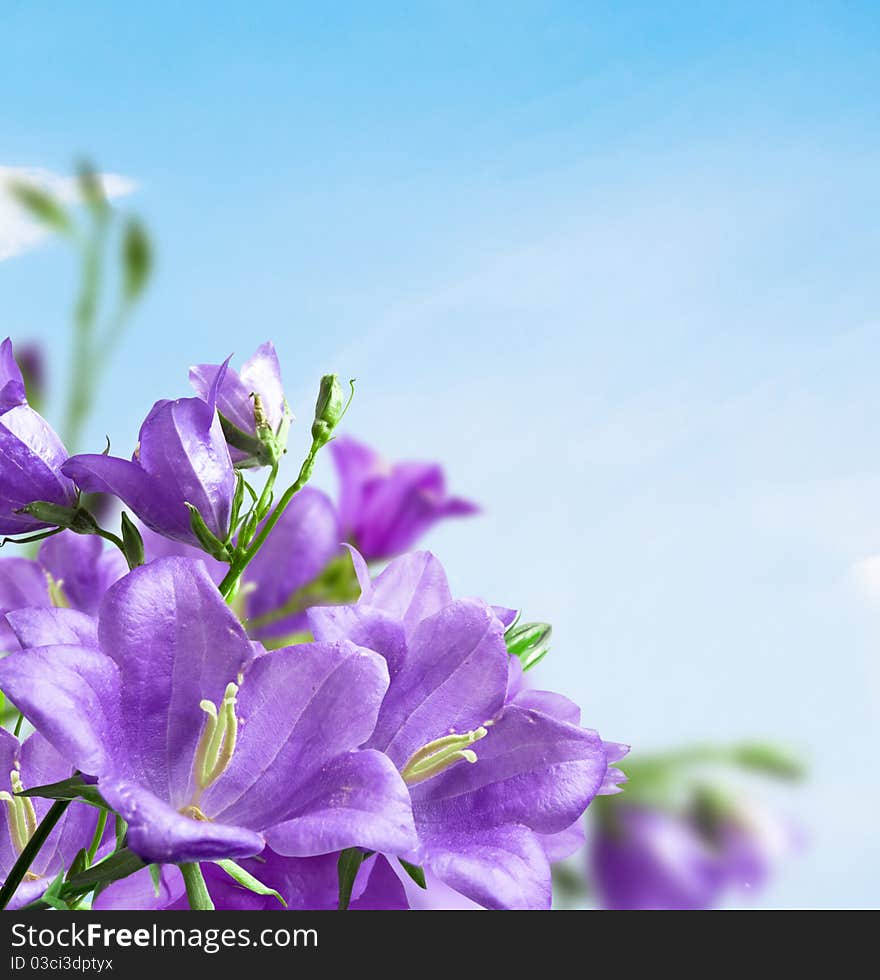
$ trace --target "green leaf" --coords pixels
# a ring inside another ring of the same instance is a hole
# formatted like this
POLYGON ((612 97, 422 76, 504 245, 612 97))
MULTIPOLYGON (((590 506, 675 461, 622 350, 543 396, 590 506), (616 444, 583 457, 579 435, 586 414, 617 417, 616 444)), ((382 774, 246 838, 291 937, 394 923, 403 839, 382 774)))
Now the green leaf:
POLYGON ((66 876, 68 879, 81 873, 89 866, 88 856, 88 852, 86 848, 81 848, 75 856, 67 872, 66 876))
POLYGON ((64 880, 64 871, 62 870, 55 878, 45 892, 41 897, 40 901, 59 911, 67 911, 71 908, 62 896, 62 892, 64 880))
POLYGON ((61 890, 61 894, 65 897, 89 891, 93 888, 102 888, 113 882, 127 877, 145 867, 144 862, 135 854, 126 848, 115 852, 104 860, 74 876, 70 877, 61 890))
POLYGON ((552 627, 545 623, 526 623, 510 629, 505 635, 505 640, 509 654, 518 657, 524 671, 528 671, 538 664, 550 650, 550 642, 552 634, 552 627))
POLYGON ((360 867, 364 860, 366 855, 359 847, 344 849, 340 854, 337 865, 339 886, 339 895, 338 910, 348 910, 350 904, 352 889, 360 867))
POLYGON ((283 897, 275 890, 264 884, 232 860, 225 859, 213 862, 217 865, 240 885, 253 893, 275 897, 286 909, 287 904, 283 897))
POLYGON ((29 788, 15 795, 26 797, 34 797, 55 800, 70 801, 79 799, 93 806, 106 809, 111 809, 100 794, 97 786, 84 782, 80 776, 73 776, 55 783, 29 788))
POLYGON ((408 862, 401 858, 398 858, 399 863, 410 877, 420 888, 425 889, 427 888, 424 870, 422 867, 408 862))
POLYGON ((73 227, 70 217, 58 201, 48 193, 35 185, 19 181, 13 181, 8 184, 8 190, 11 195, 33 218, 46 227, 58 232, 66 234, 70 233, 73 227))
POLYGON ((132 302, 138 298, 145 288, 152 270, 152 251, 150 241, 145 228, 137 218, 128 218, 123 228, 121 244, 121 256, 123 271, 123 294, 126 302, 132 302))
POLYGON ((124 510, 121 515, 122 537, 125 556, 130 570, 144 564, 145 558, 144 546, 141 534, 136 526, 130 519, 124 510))
POLYGON ((149 865, 149 870, 156 898, 160 895, 161 881, 161 871, 160 866, 154 863, 149 865))

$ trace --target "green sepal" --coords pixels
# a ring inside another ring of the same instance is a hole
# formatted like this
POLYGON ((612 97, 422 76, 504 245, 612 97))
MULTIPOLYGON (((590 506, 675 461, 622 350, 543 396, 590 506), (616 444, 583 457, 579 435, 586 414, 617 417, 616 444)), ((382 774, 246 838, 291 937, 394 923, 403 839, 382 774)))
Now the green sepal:
POLYGON ((188 502, 184 502, 190 513, 190 527, 204 550, 218 561, 229 562, 229 554, 226 544, 218 539, 208 527, 197 508, 188 502))
POLYGON ((122 538, 124 546, 124 554, 130 570, 143 565, 145 561, 145 555, 143 539, 138 529, 124 510, 121 515, 122 538))
POLYGON ((533 668, 546 656, 550 649, 550 642, 552 634, 552 627, 545 623, 525 623, 508 630, 505 636, 505 640, 509 654, 518 657, 524 672, 533 668))
POLYGON ((33 517, 41 522, 68 529, 80 534, 94 534, 99 532, 100 528, 92 515, 86 510, 82 508, 68 508, 46 501, 33 501, 26 506, 17 510, 16 513, 23 513, 33 517))
POLYGON ((218 412, 222 430, 227 444, 248 455, 246 459, 235 464, 239 469, 254 468, 270 465, 277 460, 277 454, 269 441, 265 443, 255 436, 245 432, 224 416, 222 413, 218 412))
POLYGON ((101 795, 96 785, 85 783, 80 776, 76 775, 55 783, 30 788, 16 794, 18 796, 67 801, 80 800, 90 805, 104 809, 112 809, 101 795))
POLYGON ((89 867, 88 852, 86 848, 83 848, 78 851, 70 865, 65 876, 67 880, 80 874, 89 867))
POLYGON ((55 878, 40 898, 40 902, 45 904, 58 911, 70 911, 70 906, 62 896, 64 885, 64 871, 62 870, 55 878))
POLYGON ((286 908, 287 903, 278 891, 264 884, 232 860, 224 859, 213 862, 241 886, 256 894, 271 896, 277 899, 282 906, 286 908))
POLYGON ((366 856, 362 849, 354 847, 343 850, 340 854, 337 865, 339 888, 338 910, 349 910, 353 886, 359 870, 366 856))
POLYGON ((159 897, 161 889, 161 869, 159 865, 152 862, 149 866, 149 870, 154 890, 155 896, 159 897))
POLYGON ((400 865, 413 881, 422 889, 427 889, 424 869, 420 866, 408 862, 403 859, 398 857, 400 865))

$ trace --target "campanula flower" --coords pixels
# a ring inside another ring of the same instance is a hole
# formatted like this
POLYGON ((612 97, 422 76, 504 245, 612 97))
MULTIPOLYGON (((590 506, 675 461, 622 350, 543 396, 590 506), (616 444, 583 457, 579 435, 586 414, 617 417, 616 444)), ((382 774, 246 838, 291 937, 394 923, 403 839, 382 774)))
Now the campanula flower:
POLYGON ((347 436, 340 436, 329 444, 339 479, 339 512, 341 526, 346 539, 369 561, 388 558, 405 552, 436 523, 445 517, 469 515, 478 511, 477 506, 469 501, 447 495, 443 470, 439 465, 408 462, 388 464, 371 448, 347 436))
POLYGON ((99 613, 96 644, 71 642, 68 610, 34 610, 43 619, 21 631, 22 611, 7 618, 25 648, 0 661, 0 688, 71 764, 97 778, 101 794, 128 823, 127 845, 146 861, 174 863, 249 856, 261 852, 271 826, 283 820, 288 856, 310 856, 357 845, 392 853, 411 847, 415 840, 407 788, 389 759, 377 750, 357 751, 371 735, 389 679, 383 658, 346 641, 318 642, 266 653, 249 639, 199 561, 166 557, 134 570, 109 589, 99 613))
POLYGON ((11 341, 7 338, 0 345, 0 535, 12 535, 37 531, 52 525, 19 511, 35 501, 44 501, 65 508, 73 507, 77 501, 73 482, 60 469, 69 455, 59 437, 43 418, 28 405, 22 375, 14 358, 11 341))

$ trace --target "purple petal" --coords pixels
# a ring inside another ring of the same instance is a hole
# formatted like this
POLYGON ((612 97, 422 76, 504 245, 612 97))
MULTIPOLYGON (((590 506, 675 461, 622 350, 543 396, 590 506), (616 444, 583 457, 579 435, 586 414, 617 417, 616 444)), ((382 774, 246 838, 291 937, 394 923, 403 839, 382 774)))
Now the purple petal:
POLYGON ((20 645, 23 649, 64 645, 82 646, 92 650, 98 651, 97 620, 77 610, 51 607, 31 607, 17 610, 6 614, 6 622, 20 645))
POLYGON ((387 669, 380 656, 346 643, 329 644, 313 643, 273 651, 256 659, 246 674, 238 696, 237 713, 240 720, 238 744, 227 771, 203 795, 202 810, 214 819, 262 829, 287 818, 306 784, 339 755, 360 745, 371 733, 388 681, 387 669))
POLYGON ((200 398, 188 398, 156 403, 141 428, 139 438, 139 464, 159 486, 171 488, 180 508, 188 515, 183 502, 190 503, 198 509, 212 533, 222 540, 226 538, 235 483, 234 471, 220 422, 212 404, 200 398))
POLYGON ((340 756, 321 769, 300 790, 295 801, 293 818, 265 832, 267 843, 280 854, 305 857, 356 846, 389 853, 405 853, 417 845, 408 791, 400 775, 386 755, 373 751, 363 751, 340 756))
POLYGON ((348 436, 339 436, 330 443, 329 447, 339 478, 339 511, 341 525, 347 535, 355 533, 359 516, 364 504, 364 486, 367 481, 386 466, 372 449, 348 436))
POLYGON ((592 876, 595 881, 603 908, 621 910, 687 910, 712 908, 720 895, 722 880, 716 859, 692 827, 678 816, 658 810, 621 805, 615 808, 614 824, 610 831, 599 829, 594 838, 591 859, 592 876))
POLYGON ((114 738, 125 746, 126 774, 178 808, 187 804, 192 796, 192 765, 206 716, 199 706, 203 698, 219 705, 227 685, 235 680, 253 656, 252 646, 237 618, 224 602, 201 561, 168 557, 136 569, 111 587, 103 602, 99 625, 100 648, 120 666, 122 726, 114 738))
POLYGON ((65 760, 84 772, 98 775, 111 768, 113 748, 118 745, 120 729, 118 668, 110 658, 81 646, 67 645, 23 650, 0 661, 0 687, 65 760))
POLYGON ((516 621, 519 614, 518 610, 500 606, 492 606, 495 615, 499 618, 506 631, 516 621))
POLYGON ((3 618, 3 614, 23 607, 51 605, 47 581, 44 571, 37 562, 27 558, 11 557, 0 559, 0 653, 15 650, 19 645, 12 631, 3 618))
POLYGON ((584 824, 582 820, 578 820, 568 828, 551 835, 538 835, 538 839, 549 861, 554 864, 571 856, 583 847, 585 843, 585 835, 584 824))
POLYGON ((533 709, 556 719, 576 726, 580 724, 581 716, 581 710, 579 706, 563 695, 554 692, 529 690, 523 690, 513 699, 513 703, 523 708, 533 709))
POLYGON ((61 474, 60 468, 67 456, 66 450, 58 437, 45 421, 27 405, 17 405, 0 416, 0 534, 16 534, 48 526, 26 515, 15 514, 15 511, 36 500, 47 501, 63 506, 73 506, 75 502, 74 488, 70 480, 61 474))
POLYGON ((456 600, 418 625, 412 636, 407 655, 383 704, 374 734, 367 745, 386 752, 400 769, 416 750, 451 731, 470 731, 496 715, 502 707, 506 688, 508 656, 499 622, 489 607, 472 600, 456 600))
POLYGON ((40 562, 62 589, 71 606, 91 615, 96 615, 102 598, 108 587, 124 575, 128 569, 122 553, 117 549, 107 550, 98 536, 80 535, 66 531, 45 540, 41 545, 39 554, 40 562))
POLYGON ((446 771, 410 788, 420 837, 451 828, 471 829, 513 823, 523 824, 543 834, 556 833, 570 826, 582 814, 601 786, 607 766, 601 740, 595 732, 556 721, 536 711, 509 704, 485 737, 473 746, 477 756, 476 764, 461 762, 446 771))
POLYGON ((366 910, 409 910, 409 904, 404 886, 387 859, 381 853, 369 859, 362 864, 355 881, 352 893, 352 900, 349 907, 351 911, 366 910))
POLYGON ((386 612, 402 621, 409 635, 422 620, 428 618, 452 602, 452 597, 443 567, 433 554, 423 551, 402 556, 391 562, 373 583, 369 604, 386 612))
POLYGON ((369 606, 359 605, 315 607, 308 610, 308 624, 316 640, 332 642, 345 639, 380 654, 385 658, 391 678, 395 677, 403 662, 406 652, 406 639, 403 624, 389 614, 369 606))
POLYGON ((265 342, 259 346, 254 354, 242 365, 241 378, 248 390, 259 394, 272 428, 276 430, 283 420, 285 412, 285 397, 279 362, 274 346, 271 342, 265 342))
POLYGON ((434 840, 423 848, 423 861, 441 881, 486 908, 517 910, 548 910, 551 902, 551 880, 549 864, 537 836, 524 827, 511 825, 478 830, 470 834, 434 840))
POLYGON ((22 374, 14 357, 11 340, 7 337, 0 345, 0 416, 14 406, 24 404, 26 400, 25 386, 22 374))
POLYGON ((175 496, 171 487, 152 477, 137 463, 115 457, 96 454, 84 454, 71 457, 62 468, 64 474, 70 477, 84 493, 101 493, 116 496, 136 514, 145 524, 156 532, 190 544, 197 543, 190 526, 189 513, 184 504, 184 498, 175 496))
POLYGON ((249 856, 258 853, 264 846, 264 840, 251 830, 240 826, 195 820, 183 815, 147 789, 132 782, 112 778, 99 780, 99 787, 106 800, 128 822, 127 845, 146 862, 171 862, 178 863, 249 856))
POLYGON ((185 884, 179 868, 172 864, 165 864, 160 867, 158 896, 149 868, 145 868, 125 878, 113 882, 98 894, 92 902, 92 909, 96 911, 161 910, 168 908, 185 896, 185 884))

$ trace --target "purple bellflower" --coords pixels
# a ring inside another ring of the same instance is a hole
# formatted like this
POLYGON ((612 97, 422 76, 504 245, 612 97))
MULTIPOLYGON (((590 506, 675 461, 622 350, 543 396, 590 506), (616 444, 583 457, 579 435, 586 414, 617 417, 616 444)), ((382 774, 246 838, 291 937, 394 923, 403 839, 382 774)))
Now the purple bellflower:
POLYGON ((58 605, 78 610, 92 616, 96 615, 106 589, 127 571, 125 560, 117 549, 105 549, 101 538, 64 531, 43 541, 37 559, 14 557, 0 559, 0 653, 18 649, 19 644, 3 617, 5 613, 28 607, 50 607, 58 605))
POLYGON ((0 345, 0 534, 11 535, 36 531, 51 526, 19 511, 34 501, 44 501, 63 507, 73 507, 76 502, 75 486, 60 470, 68 455, 59 437, 43 418, 27 404, 25 387, 21 372, 14 358, 11 341, 7 338, 0 345))
POLYGON ((710 834, 692 815, 645 805, 616 803, 607 820, 600 821, 593 839, 590 856, 591 869, 603 908, 622 910, 706 910, 717 906, 727 892, 753 893, 762 886, 779 859, 799 843, 792 827, 763 811, 741 804, 728 812, 710 834))
POLYGON ((198 365, 190 369, 190 382, 199 395, 207 401, 218 376, 222 376, 217 392, 217 408, 233 462, 240 468, 270 465, 278 461, 285 450, 291 415, 284 393, 277 354, 271 341, 258 346, 253 356, 243 364, 240 373, 221 365, 198 365))
MULTIPOLYGON (((5 879, 51 804, 49 800, 16 796, 19 791, 67 779, 73 772, 71 765, 38 733, 32 734, 22 743, 7 731, 0 729, 0 878, 5 879)), ((70 806, 50 834, 13 897, 8 907, 15 909, 38 899, 60 871, 68 868, 79 850, 89 844, 96 830, 98 809, 78 802, 70 806)))
MULTIPOLYGON (((509 657, 504 640, 504 626, 491 606, 476 600, 453 600, 440 562, 426 551, 399 557, 372 583, 361 555, 352 553, 362 589, 361 599, 353 606, 313 608, 308 615, 315 638, 328 642, 345 639, 384 654, 392 680, 367 747, 383 751, 400 771, 409 788, 419 841, 404 858, 423 867, 449 886, 488 908, 549 908, 551 892, 549 862, 542 840, 571 828, 596 794, 606 790, 609 766, 606 745, 595 732, 555 717, 537 702, 508 700, 509 657)), ((283 823, 268 833, 269 845, 287 854, 286 827, 283 823)), ((620 746, 612 746, 611 756, 618 757, 620 746)))
POLYGON ((447 495, 443 470, 439 465, 408 462, 388 464, 371 448, 349 437, 341 436, 329 444, 340 482, 339 505, 340 523, 347 541, 355 545, 368 562, 389 558, 406 551, 437 522, 446 517, 469 515, 477 512, 477 506, 469 501, 447 495))
POLYGON ((185 862, 248 856, 260 853, 272 824, 283 821, 288 855, 310 856, 357 845, 394 854, 413 847, 415 840, 408 794, 399 774, 382 752, 356 750, 370 737, 389 680, 383 658, 346 641, 307 644, 266 653, 250 641, 199 561, 168 557, 134 570, 109 589, 102 604, 94 643, 72 610, 21 610, 6 617, 24 648, 0 662, 0 686, 27 717, 74 767, 97 778, 103 798, 128 822, 128 846, 148 862, 185 862))
POLYGON ((151 529, 164 536, 198 547, 201 543, 192 528, 189 505, 197 510, 211 534, 221 542, 228 536, 235 482, 235 474, 216 409, 217 393, 225 375, 221 368, 205 400, 197 397, 156 402, 141 427, 138 446, 131 460, 99 454, 87 454, 70 457, 61 470, 86 493, 107 493, 118 497, 151 529))

